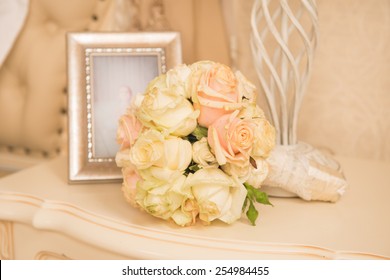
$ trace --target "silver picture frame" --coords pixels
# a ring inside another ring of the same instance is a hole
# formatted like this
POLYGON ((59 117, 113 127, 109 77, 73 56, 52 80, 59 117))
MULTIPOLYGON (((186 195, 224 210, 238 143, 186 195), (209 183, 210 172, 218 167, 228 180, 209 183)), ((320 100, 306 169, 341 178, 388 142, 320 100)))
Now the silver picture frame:
POLYGON ((133 95, 142 93, 150 80, 182 62, 180 35, 176 32, 139 32, 135 33, 71 33, 67 34, 68 76, 68 128, 69 146, 68 179, 70 183, 118 182, 122 179, 120 169, 115 164, 115 154, 119 147, 115 141, 116 131, 120 115, 124 113, 133 95))

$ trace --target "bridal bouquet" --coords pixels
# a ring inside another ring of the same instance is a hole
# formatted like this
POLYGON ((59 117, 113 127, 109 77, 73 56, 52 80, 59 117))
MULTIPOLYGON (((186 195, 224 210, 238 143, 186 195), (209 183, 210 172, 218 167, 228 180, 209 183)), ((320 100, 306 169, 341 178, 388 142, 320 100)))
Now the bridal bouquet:
POLYGON ((254 203, 270 204, 267 195, 259 189, 268 172, 268 166, 265 160, 274 146, 276 133, 256 103, 255 87, 239 72, 234 73, 228 66, 209 61, 201 61, 190 65, 180 65, 157 77, 149 83, 144 93, 136 95, 126 113, 120 118, 117 139, 120 149, 116 156, 116 164, 122 168, 123 180, 122 190, 127 201, 132 205, 139 208, 156 217, 172 221, 181 226, 193 225, 198 219, 207 224, 217 219, 229 224, 239 219, 244 211, 253 226, 258 215, 254 203))

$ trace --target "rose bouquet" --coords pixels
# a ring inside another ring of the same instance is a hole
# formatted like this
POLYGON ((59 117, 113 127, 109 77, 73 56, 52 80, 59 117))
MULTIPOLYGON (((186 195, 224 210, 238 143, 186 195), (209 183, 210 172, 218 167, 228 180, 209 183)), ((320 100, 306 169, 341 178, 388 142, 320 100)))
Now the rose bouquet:
POLYGON ((142 209, 152 215, 166 220, 170 219, 180 226, 193 225, 198 219, 207 224, 217 219, 230 224, 240 218, 244 211, 253 225, 258 215, 254 203, 270 204, 267 195, 259 189, 268 172, 267 158, 275 143, 275 132, 256 103, 255 87, 239 72, 234 73, 228 66, 209 61, 201 61, 190 65, 180 65, 157 77, 149 83, 144 93, 136 95, 126 113, 120 118, 117 139, 120 149, 116 156, 116 164, 122 168, 123 180, 122 190, 127 201, 134 206, 142 209))

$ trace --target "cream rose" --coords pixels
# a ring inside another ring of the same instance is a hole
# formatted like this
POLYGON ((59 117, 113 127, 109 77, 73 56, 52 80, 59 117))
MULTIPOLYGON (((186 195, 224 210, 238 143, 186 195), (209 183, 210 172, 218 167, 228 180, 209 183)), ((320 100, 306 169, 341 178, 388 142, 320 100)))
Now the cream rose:
POLYGON ((252 153, 251 155, 256 158, 259 157, 263 158, 267 158, 272 149, 274 148, 276 139, 275 138, 275 130, 273 126, 264 118, 255 118, 253 119, 256 124, 254 133, 255 139, 253 146, 252 153))
POLYGON ((255 188, 260 188, 267 176, 269 171, 269 167, 267 161, 262 159, 259 159, 255 160, 255 166, 251 166, 249 170, 249 177, 244 180, 255 188))
POLYGON ((177 95, 180 95, 186 98, 186 99, 190 99, 191 95, 191 91, 189 81, 189 77, 191 73, 191 69, 186 65, 182 64, 183 65, 179 65, 174 68, 169 70, 166 74, 166 86, 177 95))
POLYGON ((181 138, 173 136, 168 136, 166 139, 163 134, 155 130, 150 130, 141 134, 130 151, 130 162, 140 170, 149 168, 153 166, 167 168, 171 170, 175 170, 184 171, 190 163, 192 158, 192 147, 190 142, 181 138))
POLYGON ((219 165, 218 164, 215 157, 211 152, 206 137, 204 137, 200 140, 193 143, 193 161, 197 163, 202 167, 204 168, 211 167, 216 167, 219 165))
POLYGON ((142 125, 133 114, 129 113, 128 113, 120 117, 119 122, 116 138, 117 142, 120 146, 120 150, 122 150, 130 148, 134 143, 143 127, 142 125))
POLYGON ((193 219, 192 214, 185 210, 187 202, 192 199, 192 193, 185 183, 187 177, 176 171, 168 171, 169 176, 161 177, 162 169, 153 167, 147 170, 142 170, 141 175, 143 180, 137 184, 137 192, 135 198, 138 205, 151 215, 164 219, 168 219, 172 218, 178 225, 184 226, 192 223, 193 219))
POLYGON ((130 149, 124 149, 126 150, 122 150, 116 153, 115 160, 116 163, 118 167, 128 167, 133 166, 131 162, 130 161, 130 149))
POLYGON ((227 162, 225 165, 221 166, 222 170, 227 174, 236 178, 240 180, 240 182, 244 183, 250 175, 250 170, 251 166, 250 162, 247 157, 246 157, 241 154, 237 154, 235 158, 230 160, 230 162, 227 162))
POLYGON ((207 127, 222 115, 230 113, 234 110, 239 108, 242 106, 241 101, 237 87, 237 80, 230 68, 222 64, 206 61, 201 61, 190 66, 194 73, 191 77, 193 85, 192 90, 192 99, 195 108, 200 110, 198 121, 201 126, 207 127))
POLYGON ((199 112, 195 110, 190 101, 184 96, 181 94, 185 94, 180 90, 176 90, 173 88, 168 88, 166 82, 166 75, 161 75, 150 83, 145 93, 142 97, 142 101, 138 100, 140 104, 136 109, 137 116, 144 126, 156 129, 160 131, 166 131, 172 135, 181 136, 186 136, 192 132, 197 126, 197 119, 199 112))
POLYGON ((164 138, 162 134, 157 131, 153 130, 148 130, 140 135, 130 151, 130 162, 135 165, 137 169, 144 169, 148 168, 152 166, 163 166, 164 162, 164 138))
POLYGON ((227 163, 222 166, 222 170, 227 174, 236 178, 242 183, 246 182, 256 188, 260 188, 262 183, 266 178, 268 174, 269 169, 268 164, 266 160, 259 158, 255 160, 252 157, 251 161, 245 160, 241 162, 227 163))
POLYGON ((190 142, 186 140, 176 137, 170 137, 164 141, 164 166, 172 170, 177 170, 184 171, 188 167, 191 162, 192 158, 192 147, 190 142))
POLYGON ((256 87, 250 82, 246 78, 240 71, 235 71, 235 76, 237 80, 237 88, 239 95, 239 99, 245 98, 246 101, 247 99, 249 103, 255 104, 257 95, 256 94, 256 87))
POLYGON ((187 180, 186 185, 190 187, 199 207, 199 218, 204 222, 209 223, 214 220, 218 219, 228 224, 232 223, 241 217, 242 208, 247 192, 245 188, 241 183, 225 174, 223 171, 217 168, 208 168, 206 169, 201 169, 193 174, 189 174, 187 180))
POLYGON ((254 103, 250 103, 249 101, 245 101, 244 104, 243 108, 240 110, 238 115, 236 116, 239 118, 252 119, 256 119, 260 118, 261 119, 265 119, 265 116, 263 111, 258 105, 254 103))
POLYGON ((196 219, 198 214, 199 214, 199 208, 197 203, 195 199, 191 198, 188 198, 181 207, 173 213, 172 218, 175 222, 177 224, 183 226, 188 226, 196 223, 196 219))

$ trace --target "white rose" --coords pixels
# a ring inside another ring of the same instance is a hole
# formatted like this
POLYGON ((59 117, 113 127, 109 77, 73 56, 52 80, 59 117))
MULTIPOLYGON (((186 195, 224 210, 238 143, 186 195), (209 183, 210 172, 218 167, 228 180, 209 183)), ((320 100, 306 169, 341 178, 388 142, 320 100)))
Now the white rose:
POLYGON ((253 186, 255 188, 259 188, 262 186, 261 185, 268 175, 269 169, 268 162, 267 164, 266 160, 261 159, 257 159, 255 160, 256 164, 255 163, 256 167, 251 166, 248 178, 247 177, 246 182, 253 186))
POLYGON ((193 143, 193 161, 197 163, 202 167, 216 167, 219 165, 218 164, 215 157, 210 150, 206 137, 204 137, 200 139, 202 140, 196 141, 198 142, 193 143))
POLYGON ((164 141, 164 166, 170 169, 175 170, 179 170, 184 171, 188 167, 191 162, 192 158, 192 146, 190 142, 181 138, 177 137, 170 137, 164 141))
POLYGON ((261 119, 265 119, 265 116, 263 111, 257 104, 248 102, 248 101, 243 100, 244 105, 243 107, 240 111, 237 117, 241 118, 250 119, 256 119, 260 118, 261 119))
POLYGON ((160 175, 165 173, 162 168, 153 167, 141 172, 142 181, 137 184, 137 191, 135 199, 138 205, 150 214, 156 217, 161 218, 166 220, 171 218, 179 225, 184 226, 192 222, 191 214, 185 212, 185 205, 188 200, 192 199, 192 195, 190 189, 185 185, 186 177, 178 172, 166 169, 165 177, 160 175))
POLYGON ((258 157, 267 158, 269 154, 275 145, 275 130, 273 126, 264 118, 253 118, 254 122, 256 123, 256 127, 254 131, 255 136, 255 140, 252 147, 252 151, 251 155, 254 157, 258 157))
POLYGON ((228 163, 222 166, 222 170, 227 174, 233 177, 238 179, 242 183, 246 182, 256 188, 260 188, 262 183, 266 178, 268 174, 268 164, 264 159, 259 158, 257 159, 251 159, 251 161, 247 161, 238 162, 228 163))
POLYGON ((130 161, 130 149, 124 149, 126 150, 119 151, 116 153, 115 160, 118 167, 128 167, 132 165, 130 161))
POLYGON ((166 131, 172 135, 181 136, 187 136, 197 127, 197 119, 199 112, 195 110, 190 101, 185 98, 180 91, 176 92, 174 88, 168 88, 166 84, 166 75, 161 75, 150 83, 143 97, 143 99, 140 105, 136 110, 136 114, 137 116, 144 126, 154 128, 160 131, 166 131))
POLYGON ((191 187, 193 195, 197 201, 199 209, 199 218, 207 223, 217 219, 229 224, 232 223, 241 217, 242 208, 247 192, 244 185, 230 177, 221 170, 217 168, 208 168, 206 169, 201 169, 193 174, 189 174, 187 180, 186 184, 191 187))
POLYGON ((240 71, 235 71, 235 76, 237 80, 237 88, 239 93, 240 99, 241 101, 242 97, 244 97, 251 103, 255 103, 256 101, 256 89, 255 85, 250 82, 240 71))
POLYGON ((199 208, 197 203, 195 199, 191 198, 188 199, 184 201, 186 202, 182 205, 182 207, 175 211, 172 216, 171 218, 175 221, 175 223, 182 226, 186 226, 191 225, 196 223, 196 218, 199 213, 199 208))
POLYGON ((144 169, 148 168, 152 166, 163 166, 164 147, 163 143, 164 139, 163 135, 157 131, 153 130, 148 130, 140 135, 134 144, 130 151, 130 159, 131 163, 135 165, 139 169, 144 169))
POLYGON ((221 167, 225 173, 236 178, 237 178, 243 183, 246 181, 250 174, 250 170, 251 166, 250 161, 245 157, 241 155, 223 165, 221 167))
POLYGON ((166 138, 159 132, 154 130, 150 130, 141 134, 130 151, 130 161, 140 170, 149 168, 153 166, 167 168, 171 170, 177 170, 184 171, 190 164, 192 157, 192 147, 190 142, 181 138, 173 136, 166 138))
POLYGON ((180 95, 186 98, 186 99, 190 99, 191 95, 190 89, 189 86, 189 77, 191 73, 191 70, 187 65, 183 64, 179 65, 174 68, 169 70, 166 74, 166 84, 168 88, 172 91, 173 91, 178 95, 180 95))

